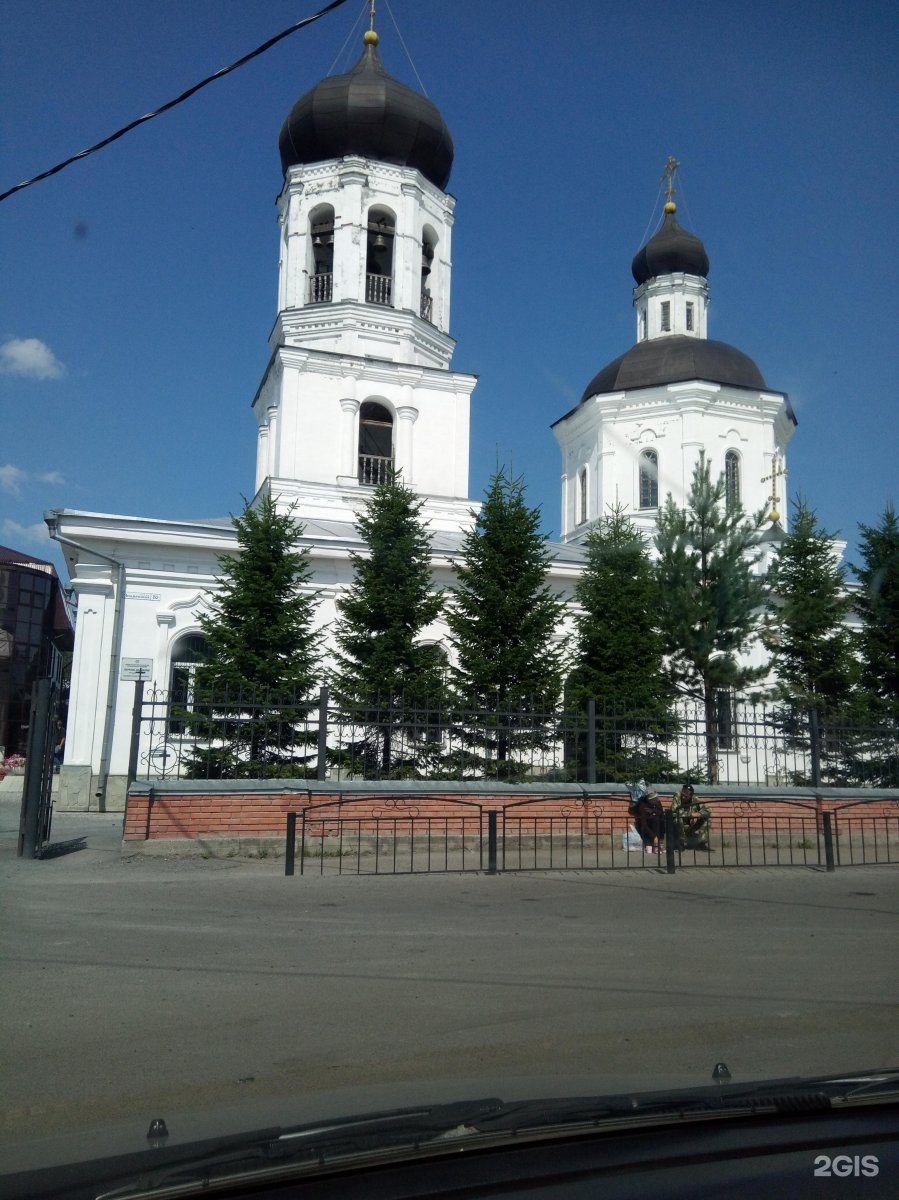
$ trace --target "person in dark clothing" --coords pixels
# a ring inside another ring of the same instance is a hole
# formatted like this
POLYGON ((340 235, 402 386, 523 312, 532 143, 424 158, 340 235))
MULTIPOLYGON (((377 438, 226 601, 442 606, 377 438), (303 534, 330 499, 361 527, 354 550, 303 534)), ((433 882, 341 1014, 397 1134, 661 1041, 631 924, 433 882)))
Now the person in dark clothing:
POLYGON ((660 800, 657 794, 650 792, 645 792, 637 801, 633 809, 634 824, 643 841, 647 853, 661 853, 661 848, 664 837, 664 811, 660 800))

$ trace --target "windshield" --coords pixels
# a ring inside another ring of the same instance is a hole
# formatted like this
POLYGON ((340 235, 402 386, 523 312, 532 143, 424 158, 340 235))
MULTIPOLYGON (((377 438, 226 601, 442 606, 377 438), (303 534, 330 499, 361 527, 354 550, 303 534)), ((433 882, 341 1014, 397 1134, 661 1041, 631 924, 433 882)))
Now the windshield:
POLYGON ((426 6, 395 0, 394 14, 351 0, 265 49, 263 42, 326 5, 106 5, 7 0, 5 176, 2 210, 9 305, 0 327, 0 379, 7 447, 0 461, 0 938, 3 943, 0 1156, 8 1173, 152 1149, 162 1157, 193 1141, 422 1106, 610 1096, 899 1068, 897 533, 890 492, 896 434, 891 306, 870 296, 896 265, 883 214, 895 191, 892 8, 875 0, 853 21, 838 5, 667 6, 541 5, 426 6), (100 142, 230 63, 236 69, 106 145, 100 142))

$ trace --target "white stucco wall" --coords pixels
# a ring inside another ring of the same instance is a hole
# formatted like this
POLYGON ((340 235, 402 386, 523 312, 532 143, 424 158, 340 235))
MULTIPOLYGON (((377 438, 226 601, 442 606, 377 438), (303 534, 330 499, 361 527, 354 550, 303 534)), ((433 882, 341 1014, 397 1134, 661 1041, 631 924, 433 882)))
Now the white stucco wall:
POLYGON ((652 450, 658 455, 658 498, 661 506, 669 493, 680 506, 685 503, 696 463, 702 453, 711 466, 714 478, 724 470, 726 452, 733 450, 739 455, 742 505, 750 513, 766 506, 773 486, 762 479, 771 474, 772 454, 783 455, 793 428, 785 413, 785 399, 781 393, 753 391, 694 381, 593 397, 553 426, 563 460, 562 540, 581 541, 591 525, 614 505, 621 504, 647 534, 654 530, 657 509, 640 509, 639 471, 641 451, 652 450), (588 481, 587 522, 580 521, 578 474, 586 465, 588 481))
MULTIPOLYGON (((56 803, 60 809, 97 809, 106 722, 111 730, 109 777, 104 804, 110 812, 124 807, 135 685, 116 678, 111 714, 107 712, 109 680, 113 666, 115 594, 119 571, 112 563, 100 561, 92 549, 125 565, 125 595, 118 660, 146 659, 152 662, 145 693, 169 687, 173 652, 182 636, 200 632, 198 613, 208 610, 217 590, 218 556, 238 551, 230 521, 215 525, 168 522, 61 510, 56 517, 78 604, 65 759, 56 803)), ((350 552, 361 548, 348 526, 337 537, 309 531, 299 544, 310 548, 313 577, 309 587, 317 595, 316 626, 321 632, 323 679, 329 674, 338 599, 354 580, 350 552)), ((578 566, 566 563, 555 566, 549 580, 556 594, 570 603, 578 573, 578 566)), ((434 588, 448 593, 455 580, 452 562, 442 550, 433 556, 434 588)), ((423 632, 423 639, 442 642, 450 653, 447 626, 442 618, 423 632)), ((145 723, 139 750, 139 772, 147 774, 151 732, 145 723)), ((560 639, 570 630, 570 616, 559 630, 560 639)))
POLYGON ((421 495, 468 500, 470 395, 477 381, 474 376, 442 370, 370 362, 284 346, 276 354, 253 406, 262 433, 257 440, 257 491, 267 478, 323 485, 356 488, 360 409, 362 404, 371 400, 386 407, 394 419, 395 465, 406 483, 421 495))

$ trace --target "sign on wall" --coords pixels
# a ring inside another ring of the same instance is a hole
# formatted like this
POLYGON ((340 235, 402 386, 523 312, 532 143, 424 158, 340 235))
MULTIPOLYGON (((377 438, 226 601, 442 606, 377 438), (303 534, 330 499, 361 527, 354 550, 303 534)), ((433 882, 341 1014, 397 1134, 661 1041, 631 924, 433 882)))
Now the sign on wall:
POLYGON ((147 680, 151 678, 153 667, 153 658, 129 658, 123 657, 121 661, 120 676, 120 681, 132 681, 147 680))

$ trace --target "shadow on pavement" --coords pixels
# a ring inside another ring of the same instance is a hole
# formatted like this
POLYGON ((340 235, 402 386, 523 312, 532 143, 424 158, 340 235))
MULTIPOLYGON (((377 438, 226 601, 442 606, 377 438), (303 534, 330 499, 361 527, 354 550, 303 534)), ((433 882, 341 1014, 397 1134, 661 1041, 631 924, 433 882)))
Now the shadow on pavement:
POLYGON ((44 859, 59 857, 74 852, 86 849, 87 843, 87 838, 83 836, 64 841, 52 843, 47 845, 40 857, 44 859))

